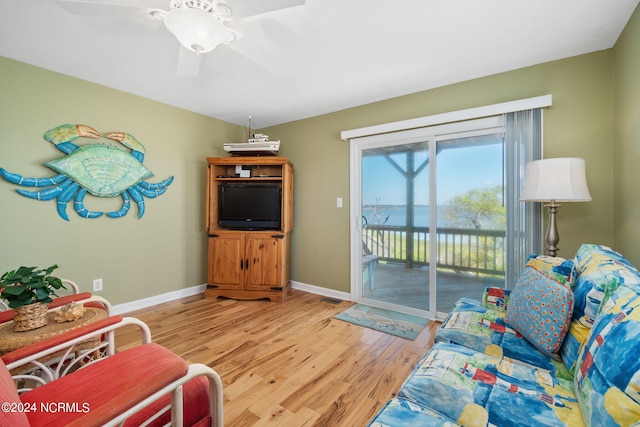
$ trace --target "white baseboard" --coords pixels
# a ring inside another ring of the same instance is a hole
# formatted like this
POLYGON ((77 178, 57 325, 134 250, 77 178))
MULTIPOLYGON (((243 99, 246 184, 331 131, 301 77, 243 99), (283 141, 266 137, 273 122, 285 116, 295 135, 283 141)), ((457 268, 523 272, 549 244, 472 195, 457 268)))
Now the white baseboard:
POLYGON ((328 297, 349 301, 352 299, 350 293, 339 291, 334 290, 313 285, 306 284, 301 282, 292 281, 292 288, 328 297))
POLYGON ((142 299, 126 303, 115 305, 112 308, 113 314, 122 314, 141 309, 183 298, 203 293, 206 288, 206 284, 190 287, 142 299))
MULTIPOLYGON (((206 284, 190 287, 134 301, 112 306, 112 314, 123 314, 179 299, 203 293, 206 289, 206 284)), ((338 291, 300 282, 292 281, 292 288, 298 290, 347 301, 350 301, 350 293, 338 291)))

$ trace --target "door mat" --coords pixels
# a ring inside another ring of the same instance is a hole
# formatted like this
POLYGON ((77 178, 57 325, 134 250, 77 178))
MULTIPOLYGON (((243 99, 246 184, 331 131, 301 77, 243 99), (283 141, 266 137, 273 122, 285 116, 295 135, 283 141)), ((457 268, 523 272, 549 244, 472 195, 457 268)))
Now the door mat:
POLYGON ((361 326, 411 340, 415 339, 427 324, 429 320, 421 317, 406 314, 390 310, 368 306, 361 304, 357 304, 334 316, 337 319, 345 321, 361 326))

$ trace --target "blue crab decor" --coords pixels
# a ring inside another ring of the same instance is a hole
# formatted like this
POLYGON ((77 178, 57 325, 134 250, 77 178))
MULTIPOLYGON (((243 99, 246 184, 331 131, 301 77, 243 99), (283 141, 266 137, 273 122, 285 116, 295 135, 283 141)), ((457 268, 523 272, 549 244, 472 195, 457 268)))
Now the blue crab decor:
POLYGON ((96 218, 102 216, 104 212, 89 211, 85 206, 84 201, 87 192, 98 197, 122 197, 123 203, 120 210, 106 213, 111 219, 125 216, 131 207, 131 198, 138 206, 138 218, 143 217, 145 210, 145 198, 154 198, 164 193, 173 180, 173 176, 158 183, 149 183, 144 180, 154 175, 143 163, 145 148, 137 139, 128 133, 120 132, 107 133, 103 135, 91 127, 84 125, 63 124, 44 133, 44 138, 67 156, 43 164, 59 173, 51 178, 27 178, 11 173, 0 167, 0 175, 7 181, 20 186, 42 188, 38 191, 29 191, 22 189, 15 189, 18 193, 26 197, 38 200, 57 200, 57 213, 65 220, 69 220, 66 210, 68 202, 74 199, 74 208, 78 215, 85 218, 96 218), (96 139, 103 137, 122 144, 132 151, 129 152, 106 144, 94 144, 79 146, 73 143, 78 137, 86 137, 96 139))

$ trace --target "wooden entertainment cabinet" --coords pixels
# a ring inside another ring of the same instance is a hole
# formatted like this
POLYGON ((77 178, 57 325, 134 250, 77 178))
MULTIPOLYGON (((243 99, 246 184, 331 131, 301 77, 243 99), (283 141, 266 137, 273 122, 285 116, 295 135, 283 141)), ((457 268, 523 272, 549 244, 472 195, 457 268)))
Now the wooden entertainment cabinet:
POLYGON ((289 274, 290 248, 291 233, 293 228, 293 189, 294 173, 293 166, 288 159, 281 157, 233 157, 208 158, 206 209, 208 240, 208 285, 204 296, 208 298, 226 297, 236 299, 268 299, 274 301, 283 302, 290 292, 291 286, 289 274), (281 213, 280 226, 271 230, 241 230, 224 228, 219 225, 219 202, 218 197, 220 184, 229 183, 273 183, 281 185, 281 213), (242 169, 242 177, 237 171, 237 166, 242 169))

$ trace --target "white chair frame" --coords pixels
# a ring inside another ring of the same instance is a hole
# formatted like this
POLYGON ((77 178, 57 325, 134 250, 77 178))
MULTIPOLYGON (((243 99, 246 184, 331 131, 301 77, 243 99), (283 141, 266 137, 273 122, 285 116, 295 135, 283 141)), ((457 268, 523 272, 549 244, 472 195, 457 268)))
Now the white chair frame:
MULTIPOLYGON (((12 376, 16 380, 32 380, 38 386, 55 380, 69 373, 72 368, 82 365, 80 369, 115 354, 115 329, 126 326, 134 326, 138 328, 141 334, 141 340, 142 344, 151 342, 151 331, 145 323, 135 318, 125 316, 120 322, 106 326, 86 334, 32 354, 21 359, 6 364, 7 369, 12 370, 30 364, 36 366, 28 372, 12 376), (93 348, 77 350, 77 346, 85 342, 89 339, 101 336, 105 336, 99 345, 93 348), (63 351, 62 356, 57 356, 52 360, 50 356, 63 351), (98 359, 92 355, 97 351, 101 352, 98 359), (48 360, 44 363, 41 359, 48 360)), ((219 376, 214 370, 203 364, 191 364, 186 375, 174 381, 108 422, 105 426, 119 426, 124 424, 129 417, 171 392, 171 404, 164 407, 146 422, 150 422, 168 410, 171 410, 172 422, 170 426, 183 427, 182 389, 183 384, 198 376, 206 376, 209 383, 210 398, 209 407, 212 414, 212 426, 223 427, 223 397, 222 382, 219 376)), ((21 393, 33 389, 25 387, 17 390, 21 393)))

